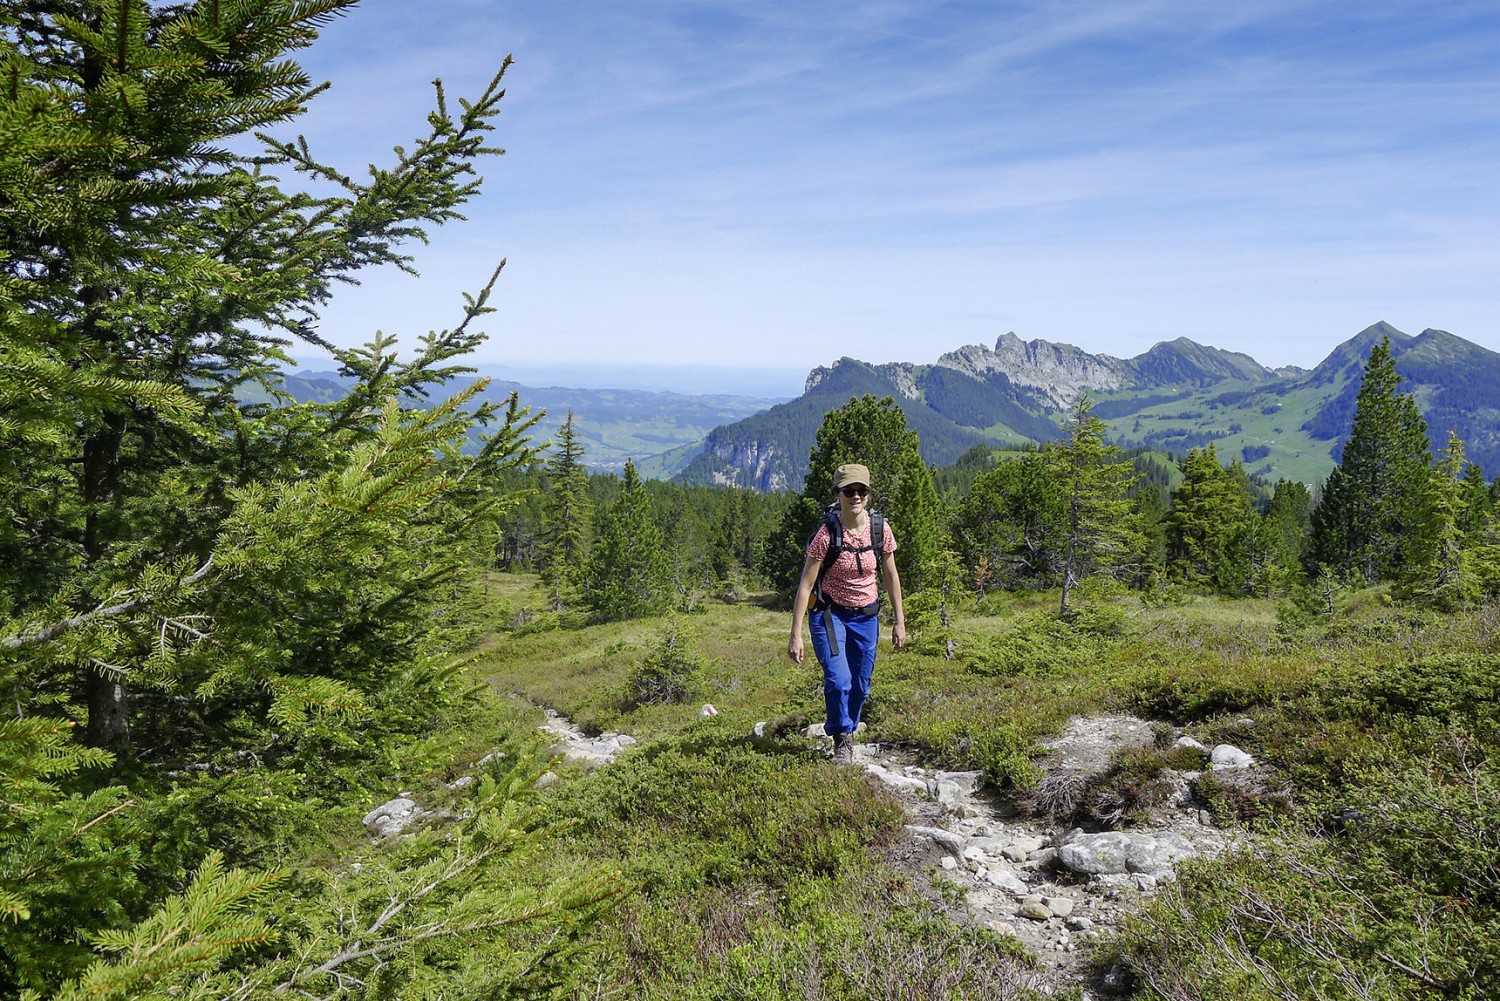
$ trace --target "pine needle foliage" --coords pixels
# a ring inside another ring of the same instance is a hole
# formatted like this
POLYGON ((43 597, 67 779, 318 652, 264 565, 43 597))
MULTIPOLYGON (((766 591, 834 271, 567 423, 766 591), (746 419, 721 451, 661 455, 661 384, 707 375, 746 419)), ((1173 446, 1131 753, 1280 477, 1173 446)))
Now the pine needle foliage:
MULTIPOLYGON (((354 6, 351 0, 55 0, 0 8, 0 494, 10 515, 0 527, 0 691, 9 710, 0 735, 0 994, 252 996, 272 975, 222 973, 225 961, 260 970, 311 909, 334 908, 315 894, 289 899, 269 871, 298 855, 318 809, 402 777, 448 723, 475 706, 475 686, 461 665, 503 515, 514 500, 506 476, 534 462, 533 417, 517 398, 486 403, 480 381, 455 391, 501 268, 462 303, 455 324, 428 332, 405 360, 387 333, 354 350, 327 345, 316 325, 332 290, 372 265, 411 271, 410 242, 455 219, 480 188, 479 161, 502 152, 491 140, 509 58, 479 95, 452 103, 439 82, 422 130, 360 176, 324 161, 290 126, 322 89, 290 58, 354 6), (354 389, 333 404, 295 404, 279 385, 292 343, 326 348, 354 389)), ((527 913, 539 939, 567 941, 569 921, 597 896, 547 884, 510 911, 497 905, 494 875, 486 898, 419 893, 462 915, 527 913)), ((461 838, 434 846, 435 856, 506 864, 512 831, 541 832, 493 791, 461 838)), ((515 953, 541 972, 561 946, 515 953)), ((452 887, 407 858, 402 877, 452 887)), ((392 956, 424 934, 415 925, 390 938, 392 956)), ((316 989, 343 991, 337 976, 316 989)))

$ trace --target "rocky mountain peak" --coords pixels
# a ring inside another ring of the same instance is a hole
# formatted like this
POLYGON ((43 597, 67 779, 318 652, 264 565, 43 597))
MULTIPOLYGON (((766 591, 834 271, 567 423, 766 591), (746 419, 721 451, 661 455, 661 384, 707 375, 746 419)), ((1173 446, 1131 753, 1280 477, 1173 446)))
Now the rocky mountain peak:
POLYGON ((935 365, 955 369, 983 381, 996 374, 1004 375, 1013 385, 1031 390, 1055 409, 1064 409, 1073 402, 1081 391, 1105 391, 1119 388, 1127 383, 1129 373, 1125 362, 1107 355, 1092 355, 1072 345, 1054 343, 1043 340, 1022 341, 1013 331, 999 337, 993 351, 981 345, 967 345, 940 357, 935 365))

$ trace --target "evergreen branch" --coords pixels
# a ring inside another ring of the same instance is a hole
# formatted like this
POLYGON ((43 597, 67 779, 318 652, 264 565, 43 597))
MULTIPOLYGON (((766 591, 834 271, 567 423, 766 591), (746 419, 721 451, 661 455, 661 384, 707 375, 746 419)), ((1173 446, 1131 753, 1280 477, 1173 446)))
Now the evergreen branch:
MULTIPOLYGON (((147 606, 164 595, 160 590, 129 589, 120 593, 120 597, 131 596, 114 604, 98 606, 92 610, 26 633, 0 638, 0 649, 12 650, 48 642, 72 630, 100 621, 116 618, 147 606)), ((194 572, 177 582, 173 590, 194 585, 207 578, 214 568, 214 561, 211 556, 194 572)))

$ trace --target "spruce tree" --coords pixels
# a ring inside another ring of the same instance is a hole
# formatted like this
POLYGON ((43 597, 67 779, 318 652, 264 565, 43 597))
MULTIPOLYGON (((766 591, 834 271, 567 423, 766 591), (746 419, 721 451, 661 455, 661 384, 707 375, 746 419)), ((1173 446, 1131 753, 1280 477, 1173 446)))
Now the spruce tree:
POLYGON ((584 573, 584 598, 603 620, 609 621, 644 617, 664 612, 670 603, 670 562, 664 546, 662 534, 653 515, 652 504, 639 478, 633 461, 627 461, 623 474, 621 490, 610 508, 602 514, 600 529, 584 573))
MULTIPOLYGON (((338 284, 377 264, 410 270, 407 241, 423 239, 478 191, 476 159, 499 150, 486 141, 503 92, 500 73, 472 100, 451 109, 439 84, 435 107, 415 140, 361 178, 315 160, 309 142, 252 138, 286 127, 320 90, 288 57, 352 4, 349 0, 238 0, 164 5, 128 0, 52 0, 0 9, 0 691, 12 717, 0 726, 0 995, 50 991, 70 981, 63 996, 188 996, 229 953, 260 947, 268 934, 241 910, 274 889, 266 873, 239 871, 256 837, 236 822, 349 795, 363 774, 371 781, 399 774, 390 745, 431 733, 473 690, 454 665, 506 497, 501 474, 530 458, 529 417, 514 396, 505 404, 480 403, 481 382, 448 396, 444 387, 481 338, 489 284, 467 300, 454 327, 434 331, 403 361, 379 333, 359 349, 325 345, 317 331, 318 312, 338 284), (295 404, 280 390, 278 369, 291 342, 328 347, 353 388, 332 404, 295 404), (185 871, 199 874, 180 898, 166 896, 185 871), (110 782, 111 765, 130 777, 131 791, 110 782)), ((382 904, 350 909, 303 886, 268 907, 317 937, 298 956, 371 956, 342 915, 379 912, 400 895, 399 921, 385 922, 380 954, 474 932, 443 912, 502 912, 511 888, 498 872, 485 885, 404 863, 365 898, 382 904)), ((461 839, 434 848, 434 864, 471 860, 483 838, 513 841, 536 826, 507 795, 479 805, 461 839)), ((228 975, 212 994, 248 994, 266 977, 228 975)), ((340 989, 316 968, 286 973, 320 991, 340 989)), ((553 963, 555 945, 520 951, 544 969, 553 963)), ((566 897, 527 912, 562 921, 566 897)), ((408 994, 393 963, 386 997, 408 994)))
MULTIPOLYGON (((307 143, 265 140, 257 155, 232 152, 230 140, 275 129, 293 120, 320 89, 285 54, 312 43, 318 29, 352 4, 339 0, 152 6, 140 0, 105 4, 61 0, 7 15, 0 28, 8 74, 0 173, 7 211, 0 218, 0 304, 5 310, 4 355, 20 392, 0 423, 6 470, 21 483, 23 520, 7 540, 33 572, 8 578, 25 636, 71 620, 138 622, 146 605, 230 580, 215 552, 236 498, 226 488, 318 473, 337 462, 327 431, 360 429, 368 438, 390 394, 419 399, 460 370, 451 362, 483 339, 467 321, 487 311, 484 292, 469 301, 463 323, 428 337, 415 360, 395 365, 384 343, 371 350, 333 352, 344 372, 361 383, 323 429, 289 426, 285 416, 239 407, 235 393, 249 383, 274 391, 273 370, 290 338, 319 345, 317 311, 334 286, 366 267, 387 264, 411 270, 401 244, 452 218, 479 186, 472 162, 498 150, 486 143, 502 92, 498 73, 485 93, 453 115, 440 88, 427 133, 362 181, 315 160, 307 143), (280 188, 275 171, 307 174, 332 192, 318 197, 280 188)), ((132 711, 126 695, 150 646, 143 635, 91 655, 61 657, 87 706, 87 738, 118 755, 129 754, 132 711)))
POLYGON ((1116 579, 1125 576, 1133 563, 1139 562, 1140 537, 1131 512, 1129 493, 1137 474, 1118 446, 1106 442, 1107 424, 1092 414, 1092 406, 1086 394, 1081 394, 1069 414, 1069 438, 1047 451, 1049 465, 1059 486, 1063 504, 1060 613, 1066 616, 1073 611, 1070 600, 1077 585, 1095 575, 1116 579))
POLYGON ((1310 515, 1312 504, 1311 493, 1302 482, 1283 479, 1277 482, 1273 495, 1257 529, 1258 539, 1257 548, 1264 561, 1263 569, 1257 574, 1258 592, 1266 595, 1291 593, 1303 580, 1305 556, 1309 543, 1310 515))
POLYGON ((1172 495, 1172 506, 1166 517, 1168 562, 1174 576, 1185 583, 1207 587, 1227 595, 1247 595, 1252 586, 1254 535, 1258 520, 1246 478, 1238 462, 1227 468, 1219 464, 1216 447, 1212 442, 1203 448, 1190 450, 1182 465, 1184 480, 1172 495))
POLYGON ((1346 575, 1358 574, 1371 583, 1396 578, 1412 564, 1413 527, 1420 516, 1431 460, 1425 424, 1411 395, 1398 392, 1399 380, 1387 337, 1373 348, 1362 378, 1350 435, 1338 464, 1324 484, 1321 499, 1313 513, 1311 558, 1314 564, 1325 564, 1346 575))
POLYGON ((981 590, 992 587, 1033 588, 1054 586, 1058 581, 1063 560, 1065 512, 1062 495, 1047 456, 1037 451, 1004 458, 993 468, 976 477, 953 522, 952 530, 963 560, 981 590))
POLYGON ((1455 431, 1450 431, 1446 449, 1430 471, 1419 517, 1411 526, 1410 558, 1399 584, 1401 596, 1425 601, 1449 609, 1471 602, 1478 597, 1478 583, 1470 564, 1469 545, 1465 525, 1469 515, 1466 487, 1463 475, 1466 464, 1463 443, 1455 431))
POLYGON ((592 527, 593 509, 588 490, 588 473, 583 463, 584 449, 576 430, 574 413, 570 411, 558 431, 558 439, 547 465, 547 504, 544 515, 541 575, 555 610, 562 611, 571 604, 587 554, 592 527))

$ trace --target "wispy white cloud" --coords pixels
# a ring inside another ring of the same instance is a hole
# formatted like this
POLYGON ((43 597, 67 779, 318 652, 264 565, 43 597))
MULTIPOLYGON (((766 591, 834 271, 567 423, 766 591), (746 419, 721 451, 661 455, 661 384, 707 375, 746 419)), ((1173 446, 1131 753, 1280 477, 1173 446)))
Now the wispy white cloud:
POLYGON ((421 283, 378 279, 340 296, 326 317, 329 333, 350 340, 375 318, 409 332, 428 327, 502 255, 512 260, 501 289, 495 355, 538 362, 581 353, 599 360, 737 361, 749 336, 762 362, 812 365, 844 353, 914 359, 1011 329, 1124 356, 1183 333, 1275 363, 1308 363, 1376 318, 1414 327, 1439 326, 1500 349, 1500 285, 1493 237, 1500 215, 1500 9, 1484 3, 1168 2, 1073 3, 573 2, 451 0, 419 5, 382 0, 332 28, 308 61, 336 86, 305 124, 310 135, 355 167, 402 139, 426 109, 434 74, 458 92, 477 90, 508 50, 517 54, 498 138, 510 155, 487 166, 491 184, 465 228, 442 233, 420 257, 421 283))

